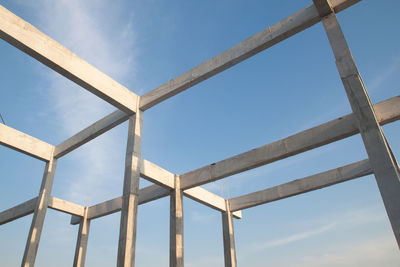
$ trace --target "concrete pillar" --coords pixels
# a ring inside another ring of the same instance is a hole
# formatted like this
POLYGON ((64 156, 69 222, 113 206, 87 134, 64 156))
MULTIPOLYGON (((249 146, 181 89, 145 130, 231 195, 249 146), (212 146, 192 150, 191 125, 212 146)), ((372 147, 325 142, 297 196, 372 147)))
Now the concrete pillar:
POLYGON ((141 144, 142 126, 142 121, 143 111, 137 110, 136 114, 132 116, 129 120, 128 139, 127 144, 125 164, 125 169, 123 190, 121 216, 117 264, 118 267, 133 267, 135 260, 135 246, 136 238, 137 220, 138 198, 138 191, 140 176, 140 172, 139 168, 140 164, 141 144))
POLYGON ((74 261, 73 267, 84 267, 85 263, 89 233, 90 227, 90 222, 87 218, 88 207, 85 207, 85 213, 83 218, 81 219, 79 229, 76 247, 74 261))
MULTIPOLYGON (((400 187, 398 166, 395 158, 390 149, 383 132, 378 122, 365 87, 342 31, 336 16, 333 12, 321 18, 334 54, 339 73, 353 111, 357 119, 360 131, 379 189, 397 242, 400 248, 400 187)), ((314 3, 322 1, 320 0, 314 0, 314 3)))
POLYGON ((237 266, 235 245, 233 221, 232 212, 230 212, 229 204, 228 200, 225 200, 226 206, 226 210, 225 212, 221 212, 222 216, 223 236, 224 251, 224 255, 225 267, 235 267, 237 266))
POLYGON ((180 177, 177 175, 175 175, 175 188, 172 192, 170 196, 170 267, 184 267, 184 258, 183 235, 183 231, 184 227, 183 222, 183 194, 180 188, 180 177))
POLYGON ((57 163, 57 159, 52 157, 49 162, 46 163, 45 169, 40 190, 37 202, 35 207, 34 214, 27 241, 23 258, 21 266, 26 267, 33 267, 35 262, 36 257, 42 231, 47 209, 54 178, 57 163))

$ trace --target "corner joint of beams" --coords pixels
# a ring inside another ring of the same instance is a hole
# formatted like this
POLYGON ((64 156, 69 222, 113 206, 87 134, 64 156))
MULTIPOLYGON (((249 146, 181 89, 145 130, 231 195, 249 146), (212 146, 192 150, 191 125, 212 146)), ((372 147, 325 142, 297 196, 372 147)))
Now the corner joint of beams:
POLYGON ((322 18, 334 12, 334 10, 333 8, 330 0, 313 0, 314 5, 316 8, 321 18, 322 18))

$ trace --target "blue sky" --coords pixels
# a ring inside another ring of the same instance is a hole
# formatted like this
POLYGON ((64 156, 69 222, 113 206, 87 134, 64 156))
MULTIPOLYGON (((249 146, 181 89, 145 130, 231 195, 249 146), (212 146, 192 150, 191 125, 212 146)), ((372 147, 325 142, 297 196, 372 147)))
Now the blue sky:
MULTIPOLYGON (((318 24, 309 29, 182 93, 145 112, 142 149, 143 157, 175 173, 181 174, 191 170, 277 140, 351 112, 323 27, 318 24)), ((271 25, 309 5, 311 1, 272 0, 268 1, 114 1, 34 0, 0 1, 5 7, 32 24, 137 94, 141 95, 271 25)), ((238 266, 399 266, 400 255, 373 176, 367 177, 243 211, 243 220, 235 220, 235 230, 238 266)), ((55 145, 116 109, 3 41, 0 45, 0 70, 2 83, 0 99, 0 111, 9 126, 55 145)), ((400 38, 398 32, 400 3, 396 1, 379 1, 365 0, 337 15, 373 103, 399 95, 400 69, 400 38)), ((122 189, 127 122, 59 160, 52 195, 84 205, 91 205, 121 195, 122 189)), ((367 158, 361 139, 359 135, 262 167, 210 184, 204 187, 228 199, 367 158)), ((222 230, 220 213, 186 198, 184 202, 185 230, 185 266, 223 266, 222 230)), ((1 185, 0 190, 0 211, 37 196, 45 163, 0 146, 1 185)), ((139 212, 136 261, 136 266, 168 266, 169 200, 165 198, 140 206, 139 212)), ((37 258, 37 266, 71 266, 78 227, 69 225, 70 215, 48 210, 37 258)), ((113 266, 116 262, 120 214, 118 213, 92 221, 87 256, 87 266, 113 266)), ((3 266, 18 266, 21 261, 32 214, 0 227, 0 258, 3 266)), ((400 157, 399 122, 383 127, 395 155, 400 157)), ((150 184, 142 180, 141 187, 150 184)))

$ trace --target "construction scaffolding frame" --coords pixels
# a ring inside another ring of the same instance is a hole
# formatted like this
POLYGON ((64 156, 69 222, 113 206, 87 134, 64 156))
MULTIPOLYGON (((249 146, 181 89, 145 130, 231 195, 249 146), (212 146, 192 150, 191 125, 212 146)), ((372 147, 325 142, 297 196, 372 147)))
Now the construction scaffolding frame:
POLYGON ((73 266, 84 266, 91 220, 121 211, 117 266, 134 266, 137 217, 138 205, 170 195, 170 266, 184 266, 183 225, 183 195, 221 212, 222 217, 225 266, 237 266, 234 236, 233 218, 242 218, 241 210, 300 194, 371 174, 374 174, 398 245, 400 245, 400 196, 399 167, 380 126, 400 119, 400 95, 372 105, 336 16, 337 13, 355 4, 361 0, 314 0, 311 5, 254 35, 249 38, 149 92, 140 97, 95 68, 43 33, 0 5, 0 37, 4 40, 117 108, 117 110, 56 146, 47 143, 0 123, 0 144, 46 162, 43 178, 38 196, 0 213, 0 225, 34 213, 21 265, 27 267, 34 266, 47 208, 71 214, 71 224, 80 224, 73 266), (312 26, 318 22, 322 22, 335 57, 338 71, 352 109, 352 113, 271 143, 183 174, 174 174, 141 157, 141 145, 143 113, 159 103, 231 67, 312 26), (91 206, 83 206, 52 196, 51 192, 58 159, 127 120, 129 123, 122 196, 91 206), (368 155, 367 159, 277 186, 231 199, 225 199, 199 186, 280 160, 352 136, 360 133, 368 155), (142 177, 156 184, 139 190, 139 179, 142 177))

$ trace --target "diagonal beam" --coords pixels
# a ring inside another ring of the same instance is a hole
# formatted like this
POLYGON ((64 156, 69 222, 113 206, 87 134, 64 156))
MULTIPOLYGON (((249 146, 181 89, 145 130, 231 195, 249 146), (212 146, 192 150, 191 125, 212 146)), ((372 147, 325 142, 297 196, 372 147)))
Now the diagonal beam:
POLYGON ((93 124, 71 137, 66 140, 55 147, 54 154, 55 157, 58 158, 63 156, 95 138, 127 120, 131 116, 119 110, 114 112, 99 120, 93 124))
POLYGON ((74 54, 66 48, 8 10, 0 5, 0 37, 12 45, 31 56, 50 68, 91 92, 121 110, 127 113, 135 113, 138 102, 138 96, 74 54))
POLYGON ((232 211, 245 209, 271 202, 308 192, 326 187, 353 179, 365 176, 373 173, 368 159, 360 161, 341 167, 300 179, 263 190, 238 197, 229 200, 230 208, 232 211))
MULTIPOLYGON (((163 101, 203 81, 221 72, 270 47, 312 26, 321 20, 320 16, 314 5, 311 5, 306 8, 288 17, 274 25, 267 28, 242 42, 186 72, 149 92, 143 95, 140 100, 140 109, 146 110, 163 101)), ((332 3, 333 8, 338 12, 358 2, 353 0, 337 0, 332 3)))
MULTIPOLYGON (((237 155, 233 157, 203 167, 181 175, 182 188, 186 189, 210 182, 267 164, 322 146, 359 133, 358 125, 353 114, 336 119, 277 141, 237 155)), ((373 106, 377 115, 377 119, 381 125, 400 119, 400 97, 398 96, 379 103, 373 106)))
POLYGON ((341 28, 335 13, 332 13, 322 18, 323 24, 336 61, 336 65, 345 90, 352 109, 358 123, 358 127, 375 176, 378 187, 398 245, 400 248, 400 200, 399 196, 400 192, 400 173, 395 156, 392 152, 390 147, 382 130, 362 79, 341 28))
POLYGON ((55 147, 38 139, 30 136, 26 134, 7 126, 3 124, 0 124, 0 144, 28 155, 44 161, 48 161, 51 159, 52 153, 55 147))
POLYGON ((0 225, 7 223, 22 217, 30 214, 34 212, 35 206, 37 201, 37 197, 34 198, 23 203, 6 210, 1 212, 0 215, 0 225))
POLYGON ((86 207, 71 202, 54 197, 50 197, 48 205, 49 208, 67 213, 72 214, 70 215, 84 216, 85 208, 86 207))

